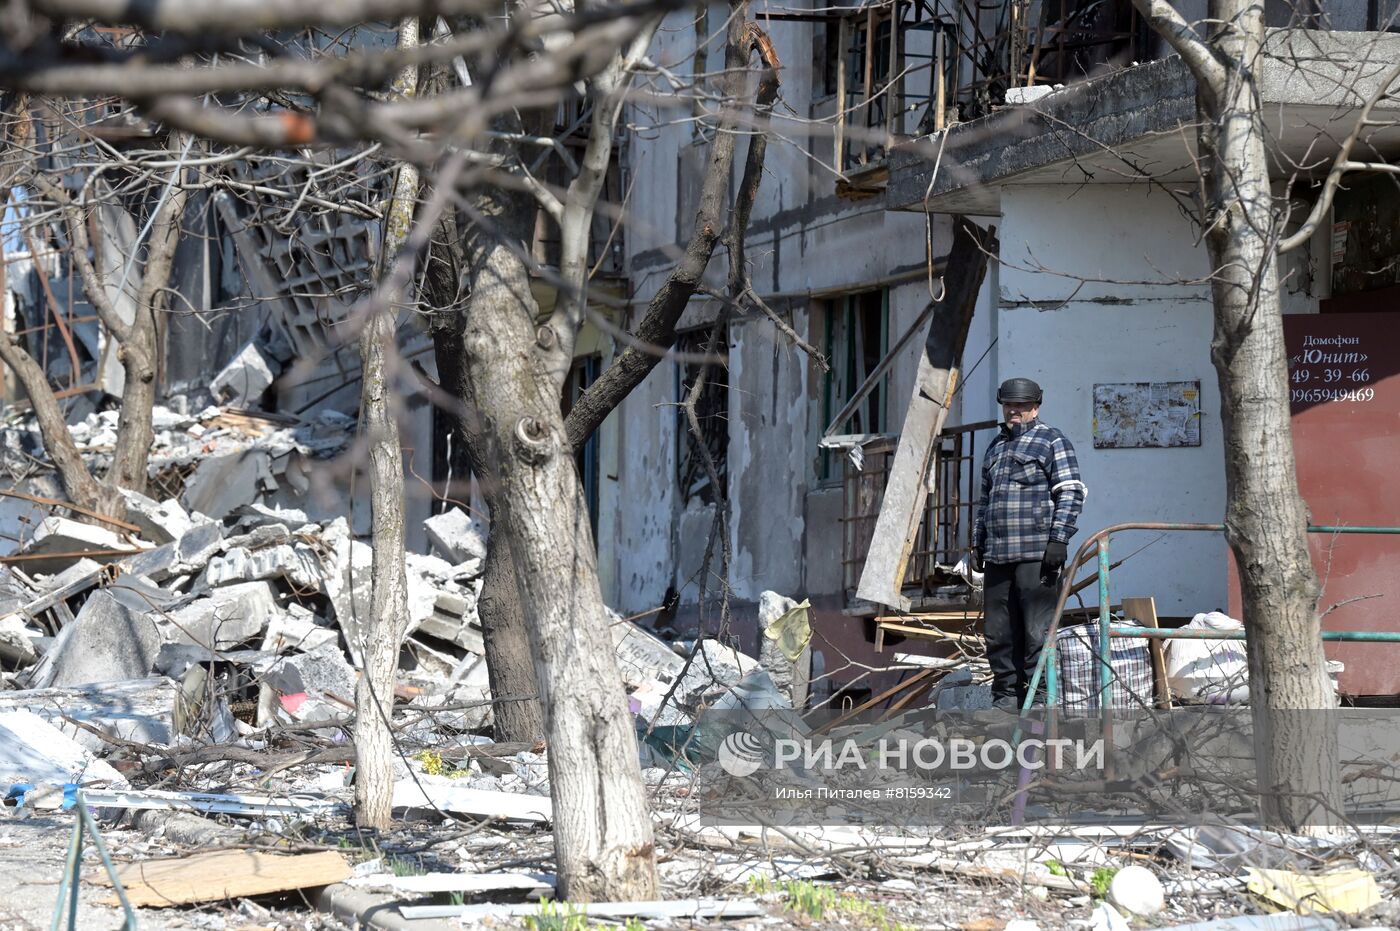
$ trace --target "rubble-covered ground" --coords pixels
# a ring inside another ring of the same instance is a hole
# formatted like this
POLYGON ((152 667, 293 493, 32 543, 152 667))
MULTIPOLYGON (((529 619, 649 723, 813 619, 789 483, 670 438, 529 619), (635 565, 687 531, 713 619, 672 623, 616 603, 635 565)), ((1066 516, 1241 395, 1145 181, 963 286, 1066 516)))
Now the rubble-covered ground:
MULTIPOLYGON (((554 879, 547 747, 494 742, 478 604, 486 545, 483 527, 463 511, 450 509, 426 521, 432 552, 407 554, 411 620, 394 706, 397 829, 383 835, 356 830, 349 814, 354 757, 349 740, 372 553, 343 517, 318 522, 293 504, 317 461, 345 447, 349 423, 331 413, 307 420, 210 408, 196 414, 160 408, 152 469, 153 499, 129 493, 126 521, 81 521, 58 501, 32 423, 16 419, 0 430, 4 469, 48 517, 14 528, 14 551, 0 566, 0 783, 7 796, 0 822, 0 929, 42 928, 57 901, 80 786, 130 893, 156 897, 138 910, 142 928, 338 928, 364 921, 383 927, 779 927, 1004 931, 1073 927, 1107 931, 1266 914, 1258 879, 1350 869, 1353 912, 1316 924, 1239 924, 1238 929, 1394 926, 1397 840, 1385 832, 1318 839, 1281 837, 1246 828, 1212 832, 1132 827, 992 828, 974 820, 931 829, 716 826, 697 817, 696 761, 678 755, 663 734, 688 730, 708 712, 756 703, 788 713, 802 708, 808 687, 799 662, 809 635, 804 606, 767 592, 759 611, 767 634, 759 659, 714 640, 671 644, 618 617, 611 622, 655 814, 663 899, 634 918, 550 903, 554 879)), ((119 927, 97 850, 83 847, 77 928, 119 927)), ((73 425, 73 435, 99 473, 114 439, 115 413, 100 411, 73 425)), ((971 659, 952 681, 972 682, 971 659)))

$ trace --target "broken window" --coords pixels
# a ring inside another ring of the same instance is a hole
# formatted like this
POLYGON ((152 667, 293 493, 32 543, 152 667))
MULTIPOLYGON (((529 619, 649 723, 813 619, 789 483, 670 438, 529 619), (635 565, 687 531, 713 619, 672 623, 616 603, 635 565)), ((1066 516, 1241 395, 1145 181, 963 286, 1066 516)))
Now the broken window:
MULTIPOLYGON (((728 412, 729 391, 727 365, 718 363, 710 364, 697 361, 685 361, 678 365, 677 401, 683 405, 703 368, 706 374, 705 384, 697 400, 695 410, 705 448, 709 451, 721 483, 727 482, 727 456, 729 435, 728 412)), ((677 456, 679 485, 683 506, 696 496, 704 503, 715 503, 716 494, 700 451, 701 447, 691 431, 685 409, 677 408, 678 451, 677 456)), ((694 356, 704 355, 709 343, 710 330, 706 328, 681 335, 677 343, 678 351, 694 356)), ((716 344, 718 356, 728 356, 727 328, 722 330, 716 344)))
POLYGON ((846 126, 842 168, 862 167, 884 158, 890 125, 891 97, 898 94, 897 88, 891 86, 892 67, 899 56, 894 25, 896 3, 882 6, 872 5, 858 14, 845 20, 842 25, 845 36, 846 87, 844 111, 846 126))
MULTIPOLYGON (((881 289, 842 296, 825 302, 824 315, 826 321, 825 350, 831 367, 824 377, 822 423, 828 423, 855 394, 886 353, 888 344, 888 290, 881 289)), ((877 434, 886 431, 886 406, 888 379, 887 374, 854 410, 840 432, 852 434, 877 434)), ((819 476, 823 481, 836 480, 841 476, 837 452, 822 451, 819 476)))
POLYGON ((818 77, 822 93, 835 94, 842 103, 836 114, 836 134, 842 170, 880 165, 894 139, 927 133, 944 126, 943 116, 957 86, 957 19, 944 0, 886 0, 872 3, 850 15, 826 19, 818 28, 820 37, 818 77))

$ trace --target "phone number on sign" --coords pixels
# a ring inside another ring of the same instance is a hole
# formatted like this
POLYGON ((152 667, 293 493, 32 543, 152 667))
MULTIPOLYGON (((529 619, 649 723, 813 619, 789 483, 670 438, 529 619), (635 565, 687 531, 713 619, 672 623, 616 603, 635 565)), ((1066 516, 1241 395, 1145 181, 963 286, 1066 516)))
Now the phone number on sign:
POLYGON ((1306 403, 1340 401, 1362 402, 1371 401, 1375 396, 1375 390, 1371 388, 1358 389, 1328 388, 1314 388, 1302 389, 1296 388, 1291 391, 1290 400, 1294 403, 1306 403))

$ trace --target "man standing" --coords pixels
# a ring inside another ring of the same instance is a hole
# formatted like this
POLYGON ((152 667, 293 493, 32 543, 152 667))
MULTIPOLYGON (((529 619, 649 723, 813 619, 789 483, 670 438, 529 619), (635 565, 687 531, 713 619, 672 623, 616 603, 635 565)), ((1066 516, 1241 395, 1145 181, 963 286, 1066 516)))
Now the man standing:
POLYGON ((973 530, 972 555, 974 568, 985 572, 984 606, 987 654, 993 676, 992 695, 996 708, 1015 711, 1023 706, 1057 601, 1059 579, 1087 490, 1081 478, 1074 448, 1062 432, 1037 420, 1043 395, 1039 385, 1027 378, 1012 378, 1001 384, 996 397, 1006 419, 984 456, 981 494, 973 530))

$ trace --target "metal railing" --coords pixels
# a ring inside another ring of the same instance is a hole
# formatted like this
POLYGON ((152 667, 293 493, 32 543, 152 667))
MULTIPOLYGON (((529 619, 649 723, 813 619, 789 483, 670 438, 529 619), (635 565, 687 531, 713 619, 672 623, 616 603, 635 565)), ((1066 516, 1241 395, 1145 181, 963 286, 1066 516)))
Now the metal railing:
MULTIPOLYGON (((1114 533, 1132 530, 1169 531, 1224 532, 1225 524, 1185 523, 1121 523, 1102 529, 1087 539, 1063 573, 1055 611, 1023 707, 1023 712, 1030 712, 1043 675, 1045 680, 1047 710, 1054 711, 1058 698, 1058 677, 1056 659, 1056 637, 1068 598, 1077 588, 1073 580, 1075 572, 1096 555, 1099 602, 1098 633, 1095 656, 1100 672, 1099 704, 1104 738, 1109 739, 1112 733, 1112 715, 1111 688, 1113 673, 1111 662, 1111 638, 1115 636, 1160 639, 1247 639, 1246 631, 1227 631, 1144 628, 1113 624, 1111 612, 1109 542, 1114 533)), ((1323 641, 1356 641, 1400 643, 1400 632, 1356 631, 1322 631, 1323 641)), ((1311 525, 1306 529, 1310 533, 1400 535, 1400 527, 1311 525)))

